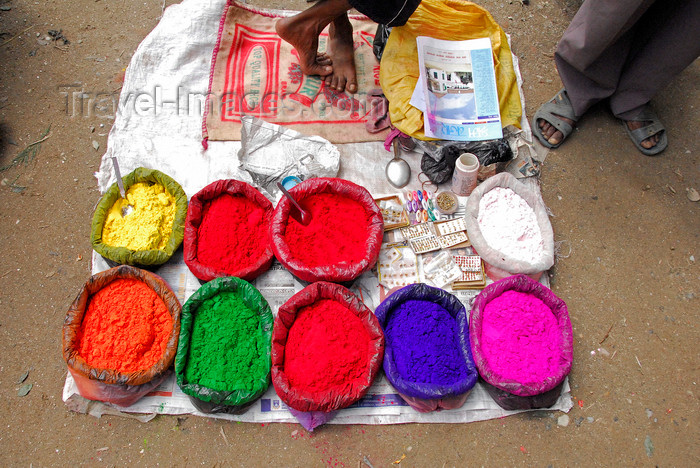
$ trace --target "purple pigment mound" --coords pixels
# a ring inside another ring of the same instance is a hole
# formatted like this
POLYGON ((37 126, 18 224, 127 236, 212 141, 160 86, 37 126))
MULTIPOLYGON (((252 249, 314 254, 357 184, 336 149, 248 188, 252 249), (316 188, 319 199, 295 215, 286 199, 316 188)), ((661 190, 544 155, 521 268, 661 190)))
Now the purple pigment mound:
POLYGON ((466 379, 469 372, 458 341, 458 328, 456 320, 443 307, 433 302, 417 300, 407 300, 399 305, 389 314, 385 330, 387 348, 391 348, 396 369, 403 379, 410 382, 449 386, 458 381, 466 379))

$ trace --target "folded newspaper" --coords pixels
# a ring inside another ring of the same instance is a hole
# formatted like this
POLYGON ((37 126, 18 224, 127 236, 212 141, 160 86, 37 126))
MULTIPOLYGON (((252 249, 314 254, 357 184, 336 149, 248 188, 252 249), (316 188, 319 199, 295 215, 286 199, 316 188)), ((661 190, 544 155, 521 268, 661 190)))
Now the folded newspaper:
POLYGON ((484 38, 461 41, 450 41, 418 36, 417 42, 420 76, 410 103, 424 112, 424 131, 427 136, 440 139, 462 141, 475 141, 497 139, 503 136, 490 38, 484 38))

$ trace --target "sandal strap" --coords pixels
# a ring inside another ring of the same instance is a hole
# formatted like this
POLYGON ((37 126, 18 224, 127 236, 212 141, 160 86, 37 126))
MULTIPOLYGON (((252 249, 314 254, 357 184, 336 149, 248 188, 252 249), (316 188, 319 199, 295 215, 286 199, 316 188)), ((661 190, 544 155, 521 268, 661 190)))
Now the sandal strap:
POLYGON ((549 148, 558 148, 563 142, 573 131, 573 125, 577 120, 572 104, 565 89, 563 87, 551 100, 542 104, 533 117, 533 125, 532 129, 533 133, 540 141, 545 146, 549 148), (556 144, 549 143, 543 134, 538 122, 539 120, 543 120, 547 122, 562 133, 563 137, 560 143, 556 144), (564 118, 571 120, 573 124, 565 121, 564 118))
POLYGON ((642 141, 662 132, 666 130, 660 122, 656 121, 648 125, 634 130, 630 130, 629 134, 635 141, 641 143, 642 141))
POLYGON ((573 118, 573 109, 564 107, 564 106, 550 102, 547 102, 540 107, 535 116, 535 120, 544 120, 561 132, 566 138, 573 130, 573 126, 561 118, 562 117, 575 121, 573 118))

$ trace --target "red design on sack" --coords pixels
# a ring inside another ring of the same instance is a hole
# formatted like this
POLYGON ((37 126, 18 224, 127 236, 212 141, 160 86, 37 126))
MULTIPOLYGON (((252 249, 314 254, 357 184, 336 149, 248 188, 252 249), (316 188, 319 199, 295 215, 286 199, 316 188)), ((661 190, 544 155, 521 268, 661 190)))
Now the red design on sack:
POLYGON ((281 39, 273 33, 267 33, 253 29, 237 23, 234 30, 234 36, 226 67, 224 93, 221 98, 222 111, 220 120, 239 122, 242 115, 254 115, 258 117, 276 117, 278 108, 277 99, 277 84, 279 80, 279 62, 281 43, 281 39))

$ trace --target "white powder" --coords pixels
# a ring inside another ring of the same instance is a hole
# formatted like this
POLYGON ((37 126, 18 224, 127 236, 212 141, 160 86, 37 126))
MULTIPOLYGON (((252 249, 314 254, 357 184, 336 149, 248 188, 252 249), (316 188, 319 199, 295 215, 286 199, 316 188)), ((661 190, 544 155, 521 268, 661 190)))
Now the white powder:
POLYGON ((496 187, 485 194, 481 199, 479 205, 478 225, 485 240, 490 247, 516 260, 532 263, 539 261, 544 253, 544 241, 538 225, 535 213, 525 200, 509 188, 496 187))

